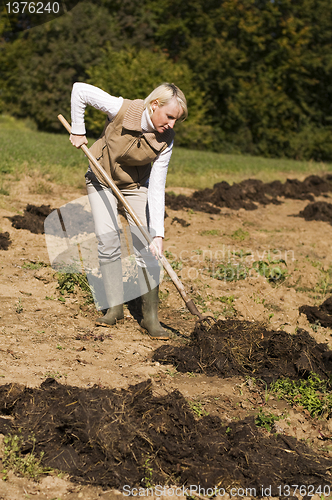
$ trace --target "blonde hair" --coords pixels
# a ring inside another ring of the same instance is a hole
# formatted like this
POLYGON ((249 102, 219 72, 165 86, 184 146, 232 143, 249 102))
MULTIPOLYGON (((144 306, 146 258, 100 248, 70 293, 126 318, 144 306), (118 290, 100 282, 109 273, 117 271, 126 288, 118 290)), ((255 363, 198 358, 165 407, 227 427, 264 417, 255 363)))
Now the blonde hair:
POLYGON ((174 98, 177 100, 178 105, 182 108, 183 112, 180 121, 184 121, 188 115, 187 102, 183 92, 175 85, 172 83, 163 83, 152 91, 146 98, 144 101, 144 106, 148 111, 150 117, 152 116, 153 112, 151 105, 153 102, 157 101, 159 107, 166 105, 174 98))

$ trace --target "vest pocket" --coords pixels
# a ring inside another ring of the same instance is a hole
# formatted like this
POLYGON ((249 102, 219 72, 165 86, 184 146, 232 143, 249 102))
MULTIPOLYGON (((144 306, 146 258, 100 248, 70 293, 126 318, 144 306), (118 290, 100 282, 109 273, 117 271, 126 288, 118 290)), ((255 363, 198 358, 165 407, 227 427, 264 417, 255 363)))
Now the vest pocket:
POLYGON ((94 143, 89 149, 90 151, 104 169, 106 169, 105 160, 106 155, 105 154, 107 151, 107 147, 105 139, 105 136, 103 136, 94 143))
POLYGON ((120 165, 124 167, 141 166, 154 161, 157 155, 154 151, 146 142, 147 141, 142 140, 142 135, 134 139, 128 146, 122 154, 118 156, 117 161, 120 165))

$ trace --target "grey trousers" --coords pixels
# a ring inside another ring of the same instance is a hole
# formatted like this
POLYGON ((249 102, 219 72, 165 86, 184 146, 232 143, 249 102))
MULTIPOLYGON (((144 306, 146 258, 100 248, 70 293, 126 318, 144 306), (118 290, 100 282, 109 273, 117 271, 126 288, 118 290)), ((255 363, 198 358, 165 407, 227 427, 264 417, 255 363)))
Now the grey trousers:
MULTIPOLYGON (((121 233, 118 222, 118 201, 111 189, 102 185, 91 171, 88 171, 86 178, 87 191, 95 226, 95 231, 98 243, 98 256, 101 265, 107 262, 115 261, 121 258, 121 233)), ((129 224, 132 241, 136 262, 140 267, 159 268, 158 262, 149 249, 148 243, 136 225, 129 213, 125 210, 127 220, 129 224)), ((132 189, 121 189, 122 194, 130 205, 144 227, 148 229, 149 216, 148 213, 147 196, 148 188, 141 185, 141 187, 132 189)))

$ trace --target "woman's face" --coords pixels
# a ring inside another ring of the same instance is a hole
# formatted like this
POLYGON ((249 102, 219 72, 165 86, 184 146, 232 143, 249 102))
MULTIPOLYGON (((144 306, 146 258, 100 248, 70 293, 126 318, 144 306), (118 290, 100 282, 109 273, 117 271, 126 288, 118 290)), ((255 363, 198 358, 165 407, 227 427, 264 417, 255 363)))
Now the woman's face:
POLYGON ((163 106, 159 106, 159 104, 157 100, 152 103, 151 106, 153 113, 151 117, 152 122, 156 131, 162 134, 165 130, 174 128, 175 123, 181 116, 183 112, 182 108, 179 105, 175 97, 169 103, 163 106))

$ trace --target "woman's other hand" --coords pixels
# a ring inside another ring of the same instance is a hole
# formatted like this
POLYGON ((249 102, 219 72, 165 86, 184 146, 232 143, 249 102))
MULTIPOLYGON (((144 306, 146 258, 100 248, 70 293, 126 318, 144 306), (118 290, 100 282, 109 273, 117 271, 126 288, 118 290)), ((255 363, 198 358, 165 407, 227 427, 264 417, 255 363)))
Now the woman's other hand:
POLYGON ((150 246, 150 249, 153 255, 157 258, 155 246, 157 248, 159 256, 162 256, 163 252, 163 238, 159 236, 157 236, 153 238, 153 242, 150 246))
POLYGON ((88 144, 88 141, 85 135, 76 135, 70 134, 70 135, 69 139, 73 146, 77 147, 75 148, 80 148, 81 146, 85 144, 85 145, 88 144))

